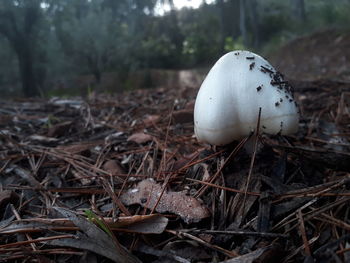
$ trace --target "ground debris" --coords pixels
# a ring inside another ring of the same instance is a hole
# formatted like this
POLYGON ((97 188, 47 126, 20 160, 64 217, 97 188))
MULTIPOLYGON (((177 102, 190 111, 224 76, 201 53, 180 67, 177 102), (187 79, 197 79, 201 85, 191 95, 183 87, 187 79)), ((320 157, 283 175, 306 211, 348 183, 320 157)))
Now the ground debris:
POLYGON ((162 186, 158 184, 152 179, 146 179, 137 184, 137 186, 129 190, 121 196, 121 201, 126 205, 138 204, 149 209, 154 210, 160 213, 170 212, 178 215, 187 223, 199 222, 201 220, 210 216, 209 210, 199 201, 193 197, 189 196, 184 192, 175 192, 164 190, 162 186))
POLYGON ((92 254, 98 262, 108 259, 116 260, 115 247, 120 245, 119 254, 126 250, 128 259, 145 262, 271 262, 305 262, 310 261, 347 262, 349 258, 350 146, 350 84, 346 82, 324 80, 313 82, 294 82, 296 97, 300 106, 301 116, 298 134, 287 137, 261 135, 259 139, 261 146, 252 165, 250 155, 237 143, 222 147, 212 147, 199 143, 193 136, 192 114, 196 92, 194 88, 136 90, 116 95, 97 95, 90 99, 40 99, 0 101, 0 261, 34 261, 41 257, 47 261, 68 262, 81 261, 92 254))
POLYGON ((137 143, 140 144, 146 143, 153 140, 153 137, 151 135, 140 132, 141 133, 136 133, 132 134, 129 138, 128 136, 128 141, 132 141, 137 143))

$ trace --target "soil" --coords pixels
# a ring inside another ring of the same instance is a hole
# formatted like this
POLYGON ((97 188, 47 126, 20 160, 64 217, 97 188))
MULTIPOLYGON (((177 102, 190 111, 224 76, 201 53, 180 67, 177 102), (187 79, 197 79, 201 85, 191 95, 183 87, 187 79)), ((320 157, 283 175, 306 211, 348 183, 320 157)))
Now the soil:
POLYGON ((288 79, 310 81, 324 79, 340 80, 350 82, 350 32, 346 31, 341 31, 334 29, 329 29, 329 30, 317 32, 311 35, 300 37, 290 42, 284 46, 278 51, 271 56, 271 61, 274 66, 286 75, 288 79))

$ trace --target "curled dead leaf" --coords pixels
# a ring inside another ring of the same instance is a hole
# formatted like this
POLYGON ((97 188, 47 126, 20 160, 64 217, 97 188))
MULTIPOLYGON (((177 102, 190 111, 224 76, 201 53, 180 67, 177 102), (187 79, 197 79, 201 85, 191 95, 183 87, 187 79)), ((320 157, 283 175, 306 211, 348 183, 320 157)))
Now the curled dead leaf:
POLYGON ((135 133, 128 137, 127 141, 131 141, 141 144, 148 142, 153 140, 153 136, 152 136, 148 134, 146 134, 142 132, 138 133, 135 133))
MULTIPOLYGON (((201 220, 210 216, 209 210, 198 200, 195 198, 187 195, 183 192, 170 192, 165 191, 155 209, 158 213, 170 212, 178 215, 187 223, 197 222, 201 220)), ((156 183, 153 179, 145 179, 139 183, 136 187, 129 190, 121 196, 121 201, 126 205, 138 204, 149 209, 153 209, 161 195, 163 189, 161 185, 156 183)))
POLYGON ((147 115, 143 120, 143 122, 145 126, 145 127, 149 127, 156 123, 160 120, 160 116, 158 115, 147 115))
POLYGON ((123 168, 117 160, 112 159, 107 161, 103 164, 103 169, 109 173, 113 175, 121 174, 125 174, 125 170, 123 168))

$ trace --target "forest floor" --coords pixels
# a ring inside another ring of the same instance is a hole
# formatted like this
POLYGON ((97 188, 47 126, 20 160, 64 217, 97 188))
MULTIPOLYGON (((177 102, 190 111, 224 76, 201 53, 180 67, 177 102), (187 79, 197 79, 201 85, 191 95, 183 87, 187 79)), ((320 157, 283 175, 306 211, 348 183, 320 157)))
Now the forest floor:
POLYGON ((297 38, 288 43, 272 55, 270 59, 273 65, 286 75, 290 79, 309 81, 324 79, 337 80, 350 82, 350 35, 349 31, 345 31, 333 29, 328 29, 317 32, 313 34, 297 38))
POLYGON ((246 153, 242 146, 244 142, 215 148, 199 143, 193 135, 193 106, 198 87, 183 86, 132 91, 116 95, 92 95, 88 98, 54 99, 26 99, 0 102, 0 261, 59 262, 109 262, 268 262, 350 262, 350 224, 349 220, 350 182, 350 83, 337 75, 325 79, 292 81, 301 113, 298 133, 289 137, 260 135, 261 149, 253 156, 246 153))

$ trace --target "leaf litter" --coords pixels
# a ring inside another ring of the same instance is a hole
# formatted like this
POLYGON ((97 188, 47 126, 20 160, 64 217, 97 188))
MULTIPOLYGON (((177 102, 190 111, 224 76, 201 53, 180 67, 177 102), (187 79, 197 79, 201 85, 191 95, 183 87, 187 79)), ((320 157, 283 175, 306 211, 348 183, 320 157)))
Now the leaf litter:
POLYGON ((174 192, 163 190, 161 185, 157 184, 152 178, 143 180, 140 182, 133 188, 121 195, 121 201, 126 205, 138 204, 151 210, 161 213, 170 212, 178 215, 187 223, 199 222, 199 221, 210 216, 209 209, 196 199, 196 198, 189 196, 184 192, 174 192))
POLYGON ((245 141, 222 147, 212 147, 198 143, 193 135, 192 112, 197 89, 186 87, 170 89, 162 88, 127 92, 113 96, 97 95, 92 98, 0 101, 0 261, 59 261, 72 262, 94 256, 98 262, 106 259, 116 262, 258 262, 303 262, 307 261, 330 262, 346 262, 350 256, 349 242, 350 160, 349 148, 350 130, 350 83, 338 81, 293 82, 302 117, 298 134, 288 137, 260 135, 254 163, 242 147, 245 141))

